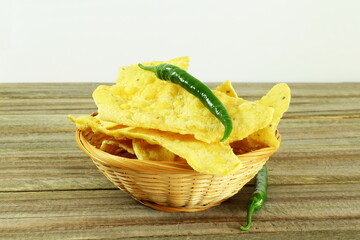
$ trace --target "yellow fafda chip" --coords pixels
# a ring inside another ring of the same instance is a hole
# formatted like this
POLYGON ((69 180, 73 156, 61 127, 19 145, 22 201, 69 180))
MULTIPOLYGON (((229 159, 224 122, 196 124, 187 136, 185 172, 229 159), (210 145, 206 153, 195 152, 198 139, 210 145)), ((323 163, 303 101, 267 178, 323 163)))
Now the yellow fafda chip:
POLYGON ((176 155, 168 150, 159 145, 151 144, 150 144, 144 140, 140 139, 133 139, 132 141, 135 154, 139 160, 143 160, 162 161, 174 161, 176 155))
POLYGON ((100 150, 102 150, 106 152, 114 152, 114 150, 126 150, 128 153, 135 154, 131 140, 127 140, 123 139, 125 140, 119 140, 115 141, 111 140, 105 140, 101 143, 100 150))
MULTIPOLYGON (((147 84, 158 80, 156 76, 152 72, 146 71, 141 70, 138 66, 138 64, 133 64, 133 65, 122 67, 120 67, 119 72, 119 76, 117 80, 116 79, 116 83, 123 85, 131 84, 128 86, 140 88, 145 84, 147 84), (136 82, 137 86, 134 86, 134 81, 136 82)), ((184 56, 184 57, 175 58, 170 60, 166 62, 160 61, 155 61, 142 63, 146 66, 154 66, 165 63, 171 64, 179 67, 185 70, 187 70, 189 65, 190 60, 188 56, 184 56)), ((158 91, 162 89, 157 89, 158 91)))
POLYGON ((289 86, 285 83, 281 83, 276 85, 264 96, 260 100, 256 101, 256 102, 266 106, 274 108, 274 114, 272 120, 268 126, 250 135, 248 139, 258 142, 263 143, 268 146, 278 148, 280 144, 279 140, 275 137, 275 132, 282 117, 284 113, 288 110, 290 102, 291 95, 289 86))
MULTIPOLYGON (((205 108, 198 99, 187 93, 181 90, 177 94, 173 94, 169 91, 159 91, 153 96, 149 97, 149 91, 139 91, 133 94, 126 94, 121 86, 116 85, 111 87, 107 86, 100 86, 94 91, 93 96, 98 107, 99 118, 110 121, 129 126, 148 128, 174 132, 182 134, 193 134, 195 138, 205 142, 216 142, 221 139, 224 129, 220 121, 205 108)), ((227 141, 240 140, 246 137, 250 134, 268 125, 272 119, 273 109, 257 103, 245 101, 239 98, 235 99, 220 92, 214 91, 215 95, 217 96, 227 109, 233 121, 233 131, 227 141)), ((170 89, 176 87, 175 85, 170 85, 170 89)))
POLYGON ((226 80, 226 81, 222 83, 222 84, 217 87, 216 86, 216 91, 222 92, 226 94, 228 96, 236 98, 238 97, 236 92, 232 85, 230 80, 226 80))
POLYGON ((225 175, 232 174, 239 170, 243 165, 242 163, 233 152, 229 145, 225 145, 219 142, 209 144, 195 139, 190 135, 183 135, 175 133, 163 132, 157 130, 138 128, 128 128, 121 132, 126 136, 143 139, 152 144, 156 144, 160 145, 179 156, 185 159, 190 166, 197 172, 205 174, 212 174, 224 176, 225 175))
POLYGON ((168 132, 164 132, 157 130, 132 127, 127 127, 121 126, 108 129, 104 127, 100 119, 90 116, 84 116, 86 117, 72 118, 72 119, 76 124, 78 129, 83 130, 90 128, 94 131, 100 132, 107 135, 112 136, 116 139, 122 139, 126 138, 135 139, 143 139, 148 143, 162 146, 171 152, 185 159, 193 169, 201 173, 207 174, 226 175, 234 173, 242 167, 242 163, 233 152, 230 146, 219 142, 209 144, 195 139, 192 135, 184 135, 168 132))
MULTIPOLYGON (((279 148, 280 144, 279 140, 275 137, 275 132, 282 117, 284 113, 288 110, 291 98, 291 92, 289 86, 284 83, 280 83, 282 84, 277 84, 264 96, 256 102, 265 106, 273 108, 274 110, 273 118, 268 126, 253 133, 248 137, 248 143, 250 144, 257 145, 274 147, 279 148)), ((236 93, 232 86, 231 82, 227 81, 217 87, 216 90, 224 93, 228 95, 228 96, 237 97, 236 93)))
MULTIPOLYGON (((100 86, 93 92, 93 97, 98 107, 99 118, 108 121, 129 126, 155 129, 183 134, 189 134, 194 135, 196 139, 209 143, 214 142, 219 142, 223 135, 224 128, 220 121, 194 96, 181 87, 168 81, 164 81, 157 79, 153 73, 132 66, 123 69, 115 86, 100 86)), ((218 91, 214 91, 215 94, 225 106, 233 121, 233 131, 227 141, 241 140, 256 131, 265 127, 270 123, 273 113, 273 109, 258 103, 244 101, 243 99, 230 97, 225 94, 218 91)), ((155 64, 145 63, 151 65, 155 64)))

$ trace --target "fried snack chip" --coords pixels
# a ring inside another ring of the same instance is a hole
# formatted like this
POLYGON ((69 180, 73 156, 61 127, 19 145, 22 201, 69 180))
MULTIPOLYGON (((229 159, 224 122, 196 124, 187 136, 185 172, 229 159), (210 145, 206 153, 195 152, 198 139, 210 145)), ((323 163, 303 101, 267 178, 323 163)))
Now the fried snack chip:
POLYGON ((106 152, 114 152, 120 150, 120 151, 123 150, 127 151, 128 153, 135 154, 131 140, 123 139, 121 140, 104 140, 101 145, 100 148, 100 150, 102 150, 106 152))
POLYGON ((226 94, 227 96, 237 98, 238 96, 235 90, 232 85, 231 81, 227 80, 217 87, 216 86, 216 91, 218 91, 226 94))
POLYGON ((276 138, 275 133, 277 129, 279 123, 284 113, 288 110, 290 102, 291 96, 290 89, 288 85, 284 83, 276 85, 264 96, 259 100, 255 102, 270 107, 274 108, 274 114, 270 124, 266 127, 254 133, 249 136, 250 141, 254 141, 254 144, 262 143, 267 146, 274 147, 278 148, 280 144, 279 140, 276 138))
POLYGON ((235 172, 243 166, 242 162, 237 157, 233 152, 230 146, 219 142, 210 144, 197 140, 190 135, 181 135, 176 133, 164 132, 157 130, 138 128, 128 128, 121 132, 128 137, 140 138, 152 144, 157 144, 162 146, 177 155, 187 160, 187 162, 194 170, 204 174, 214 174, 222 176, 231 174, 235 172))
MULTIPOLYGON (((117 84, 125 85, 129 87, 135 87, 133 86, 134 80, 137 84, 137 87, 141 89, 142 85, 154 82, 158 80, 156 76, 152 73, 147 71, 139 70, 138 64, 133 64, 133 65, 122 67, 121 68, 120 66, 118 79, 116 81, 117 84)), ((145 62, 144 65, 149 66, 153 66, 165 63, 171 64, 179 67, 185 70, 187 70, 189 65, 190 60, 188 56, 184 56, 184 57, 175 58, 170 60, 166 62, 160 61, 145 62)))
POLYGON ((209 144, 198 140, 190 135, 185 135, 169 132, 163 132, 158 130, 133 127, 125 127, 121 125, 108 129, 104 127, 101 120, 92 116, 83 116, 85 117, 72 118, 78 129, 83 130, 91 129, 113 137, 116 139, 140 139, 145 140, 148 144, 159 145, 178 156, 186 160, 189 165, 195 170, 201 173, 206 174, 226 175, 234 173, 244 165, 242 163, 233 152, 230 146, 219 142, 209 144))
POLYGON ((144 140, 140 139, 133 139, 132 142, 134 149, 136 155, 139 160, 143 160, 164 161, 174 161, 176 156, 176 155, 160 145, 150 144, 144 140))
MULTIPOLYGON (((275 132, 282 117, 284 113, 288 110, 291 98, 290 89, 288 85, 284 83, 274 85, 271 90, 264 96, 256 102, 265 106, 270 107, 274 109, 274 113, 271 121, 268 126, 253 133, 249 135, 249 137, 243 141, 238 141, 237 145, 238 143, 247 144, 242 146, 245 149, 258 149, 264 147, 274 147, 278 148, 280 146, 280 142, 276 137, 275 132)), ((232 92, 232 88, 231 84, 226 81, 215 89, 228 95, 233 97, 237 97, 232 92)))
MULTIPOLYGON (((222 138, 224 130, 222 123, 194 96, 181 87, 171 82, 157 79, 153 73, 131 66, 128 74, 120 74, 121 77, 116 85, 110 86, 101 85, 93 92, 93 97, 98 108, 99 117, 103 120, 134 127, 138 127, 161 130, 162 131, 193 135, 197 139, 208 143, 217 142, 222 138), (131 74, 135 76, 131 81, 131 74), (138 82, 138 77, 141 78, 138 82)), ((252 133, 267 126, 271 121, 273 114, 273 109, 258 103, 246 101, 240 98, 234 98, 215 90, 214 93, 225 106, 233 121, 233 130, 227 141, 240 140, 252 133)), ((155 63, 145 63, 151 65, 155 63)))

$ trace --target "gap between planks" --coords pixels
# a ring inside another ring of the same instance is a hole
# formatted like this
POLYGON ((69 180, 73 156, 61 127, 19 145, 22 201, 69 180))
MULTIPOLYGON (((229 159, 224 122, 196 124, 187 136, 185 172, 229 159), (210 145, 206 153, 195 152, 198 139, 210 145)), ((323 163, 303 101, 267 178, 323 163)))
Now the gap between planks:
POLYGON ((285 116, 281 119, 341 119, 356 118, 360 118, 360 115, 344 115, 326 116, 315 116, 317 115, 311 116, 302 116, 298 115, 300 116, 285 116))
MULTIPOLYGON (((36 193, 57 192, 75 192, 96 191, 118 191, 122 192, 123 191, 116 187, 110 187, 108 188, 95 188, 63 189, 45 189, 23 190, 16 190, 0 191, 0 194, 23 193, 36 193)), ((269 184, 269 186, 279 186, 283 187, 292 186, 298 186, 302 185, 304 186, 309 185, 307 186, 326 185, 330 186, 333 185, 343 185, 356 184, 360 184, 360 181, 345 181, 343 182, 326 182, 302 183, 290 183, 286 184, 278 183, 269 184)), ((245 190, 243 189, 252 188, 256 185, 253 177, 239 192, 245 190)))
POLYGON ((74 189, 43 189, 25 190, 14 190, 4 191, 0 191, 0 194, 5 193, 37 193, 56 192, 69 192, 88 191, 110 191, 114 190, 115 191, 121 191, 121 190, 115 187, 111 187, 113 188, 92 188, 74 189))

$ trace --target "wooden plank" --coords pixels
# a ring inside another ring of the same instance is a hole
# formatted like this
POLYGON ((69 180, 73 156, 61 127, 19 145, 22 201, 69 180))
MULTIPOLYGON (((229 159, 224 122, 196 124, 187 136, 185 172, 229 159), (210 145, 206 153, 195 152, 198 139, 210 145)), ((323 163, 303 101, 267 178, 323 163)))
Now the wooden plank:
POLYGON ((269 171, 271 175, 270 181, 274 184, 301 184, 347 182, 360 182, 360 164, 359 160, 360 152, 360 122, 358 118, 350 119, 283 119, 279 128, 282 135, 282 144, 280 150, 272 156, 268 163, 269 171))
POLYGON ((65 115, 70 114, 81 114, 86 115, 97 111, 97 108, 90 94, 88 98, 77 98, 75 99, 71 98, 51 99, 10 99, 0 100, 0 113, 8 115, 46 115, 61 114, 65 115))
MULTIPOLYGON (((92 99, 92 92, 99 84, 82 84, 77 84, 0 84, 0 114, 20 115, 29 114, 88 114, 96 111, 96 107, 92 99)), ((290 84, 292 91, 292 100, 290 110, 285 114, 284 118, 322 117, 360 117, 360 105, 355 103, 360 102, 360 84, 290 84)), ((234 87, 241 96, 249 100, 256 100, 265 94, 275 84, 248 84, 236 83, 234 87)), ((210 85, 213 89, 217 83, 211 83, 210 85)))
MULTIPOLYGON (((203 212, 191 213, 166 213, 156 211, 141 205, 116 188, 98 171, 89 158, 77 148, 74 138, 74 125, 66 118, 67 114, 88 114, 96 110, 90 95, 99 83, 65 84, 0 84, 0 239, 163 239, 243 239, 357 239, 360 234, 360 170, 360 114, 360 83, 314 84, 291 84, 293 101, 279 128, 283 140, 281 148, 269 161, 269 200, 261 212, 255 212, 253 226, 249 232, 241 232, 238 228, 240 223, 245 224, 247 202, 254 188, 248 184, 236 195, 221 205, 203 212)), ((240 83, 235 85, 236 91, 246 99, 255 100, 266 93, 273 84, 248 84, 240 83)), ((216 84, 212 83, 208 85, 213 88, 216 84)))
MULTIPOLYGON (((6 115, 0 117, 0 183, 3 191, 18 191, 72 189, 108 189, 114 187, 96 168, 90 159, 77 148, 74 137, 74 125, 64 115, 32 115, 27 117, 6 115)), ((280 150, 268 161, 271 184, 304 184, 323 183, 360 182, 360 161, 358 161, 360 153, 360 118, 333 119, 283 119, 279 128, 283 139, 280 150)))
POLYGON ((104 83, 0 83, 0 99, 60 99, 67 98, 71 99, 82 98, 88 98, 98 85, 102 84, 104 83))
POLYGON ((248 239, 256 239, 260 236, 272 239, 279 236, 298 236, 299 231, 303 234, 318 232, 319 239, 334 239, 333 236, 342 236, 355 237, 360 230, 360 205, 356 204, 360 196, 359 190, 360 184, 331 184, 327 185, 269 185, 269 200, 263 209, 255 214, 253 220, 253 226, 249 232, 242 232, 238 229, 239 225, 245 223, 246 215, 246 205, 254 187, 245 187, 242 191, 226 202, 218 206, 205 211, 192 213, 168 213, 156 211, 141 205, 123 193, 119 190, 35 192, 0 193, 0 237, 16 239, 41 237, 46 239, 83 238, 90 239, 141 238, 156 237, 160 239, 175 237, 198 236, 200 240, 209 237, 223 237, 229 239, 242 236, 248 239))
MULTIPOLYGON (((0 99, 18 99, 29 98, 34 99, 39 98, 43 99, 44 98, 50 99, 51 98, 87 98, 98 85, 112 85, 115 83, 108 83, 99 82, 95 83, 0 83, 0 99)), ((360 83, 289 83, 289 85, 292 90, 292 96, 297 97, 301 96, 308 97, 314 96, 325 97, 325 98, 330 96, 335 97, 360 97, 360 83)), ((235 89, 239 96, 247 98, 263 96, 269 89, 277 83, 248 83, 238 82, 233 84, 235 89)), ((221 83, 206 83, 209 87, 213 89, 221 83)))
MULTIPOLYGON (((77 147, 74 138, 74 133, 69 133, 64 139, 64 134, 51 133, 45 134, 28 134, 19 142, 12 141, 5 143, 0 143, 0 179, 1 191, 22 191, 72 189, 113 189, 115 188, 94 165, 89 157, 84 154, 77 147)), ((14 137, 19 136, 17 133, 14 137)))
POLYGON ((0 179, 1 191, 37 190, 76 189, 106 189, 114 187, 93 164, 90 158, 81 152, 76 144, 74 134, 74 124, 63 115, 33 115, 25 118, 22 116, 8 116, 0 116, 0 179))
POLYGON ((266 239, 275 240, 283 238, 296 239, 315 239, 320 240, 337 239, 341 240, 346 239, 350 239, 357 240, 360 232, 355 226, 360 225, 360 220, 351 218, 349 219, 340 219, 334 222, 333 219, 317 220, 310 219, 300 220, 291 220, 287 219, 270 222, 260 222, 258 229, 270 228, 269 232, 263 232, 253 230, 250 232, 241 232, 238 228, 238 222, 229 220, 230 221, 222 222, 215 221, 211 223, 195 223, 190 221, 186 223, 165 221, 155 224, 153 219, 149 219, 148 222, 140 221, 140 222, 124 224, 120 216, 106 217, 88 217, 81 216, 77 217, 47 218, 21 219, 20 220, 14 219, 8 220, 3 226, 3 231, 0 235, 1 239, 106 239, 202 239, 237 239, 241 238, 252 239, 266 239), (301 226, 293 231, 284 231, 291 226, 297 226, 301 226), (9 227, 9 225, 16 226, 18 227, 9 227), (309 231, 304 229, 310 227, 309 231))

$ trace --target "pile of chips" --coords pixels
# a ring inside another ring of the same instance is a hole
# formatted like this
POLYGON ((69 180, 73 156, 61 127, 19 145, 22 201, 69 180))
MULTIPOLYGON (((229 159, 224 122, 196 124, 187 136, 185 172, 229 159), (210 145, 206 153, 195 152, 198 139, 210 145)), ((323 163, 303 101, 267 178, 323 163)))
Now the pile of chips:
MULTIPOLYGON (((101 85, 93 93, 93 97, 98 109, 98 114, 75 118, 70 115, 70 118, 80 130, 90 130, 95 134, 106 136, 98 148, 131 158, 135 161, 147 160, 160 161, 185 162, 198 172, 206 174, 226 175, 233 174, 244 165, 235 155, 265 147, 279 147, 280 143, 275 134, 281 118, 290 105, 290 90, 287 84, 277 84, 263 97, 257 101, 247 101, 237 96, 230 81, 226 81, 213 91, 226 108, 232 119, 233 125, 233 130, 229 138, 224 142, 220 142, 224 131, 224 126, 198 99, 178 85, 168 81, 163 81, 157 78, 154 73, 140 69, 137 64, 120 68, 120 73, 115 85, 109 86, 101 85)), ((189 57, 179 57, 166 62, 159 61, 142 63, 147 66, 153 66, 163 63, 168 63, 187 70, 189 63, 189 57)))

